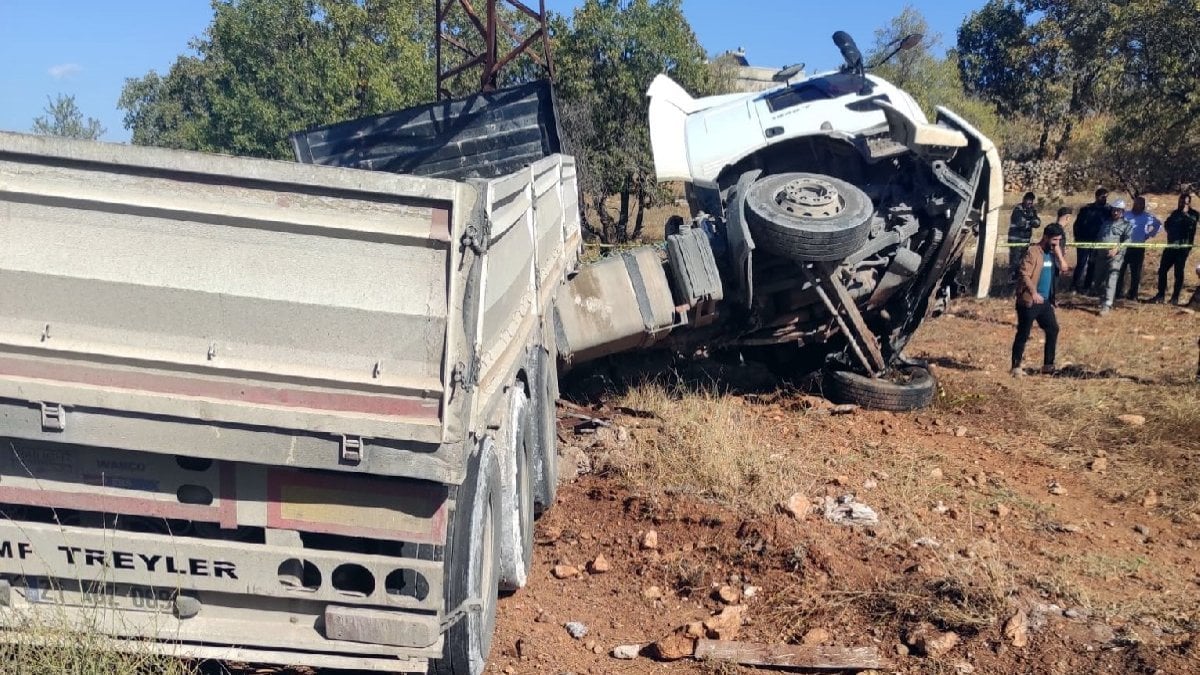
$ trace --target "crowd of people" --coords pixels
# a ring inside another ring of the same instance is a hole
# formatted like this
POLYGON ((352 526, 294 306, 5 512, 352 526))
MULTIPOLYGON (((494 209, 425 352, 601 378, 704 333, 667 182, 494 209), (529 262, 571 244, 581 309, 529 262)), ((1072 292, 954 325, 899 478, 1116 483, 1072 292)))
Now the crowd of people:
MULTIPOLYGON (((1200 213, 1192 207, 1192 194, 1185 192, 1179 195, 1177 205, 1164 222, 1148 210, 1145 198, 1134 194, 1130 208, 1122 198, 1109 202, 1108 190, 1096 189, 1094 201, 1080 208, 1077 215, 1070 207, 1059 208, 1055 222, 1045 225, 1036 241, 1034 231, 1042 227, 1035 193, 1026 193, 1011 215, 1008 236, 1010 273, 1016 299, 1017 332, 1012 349, 1012 376, 1025 375, 1022 365, 1024 350, 1035 323, 1044 331, 1046 337, 1042 373, 1054 373, 1059 328, 1055 310, 1060 283, 1066 293, 1097 298, 1097 312, 1101 317, 1110 314, 1119 297, 1133 302, 1140 301, 1140 286, 1147 249, 1161 246, 1163 253, 1157 273, 1157 293, 1146 302, 1165 303, 1169 276, 1174 276, 1170 303, 1178 305, 1184 288, 1186 263, 1194 244, 1200 213), (1066 249, 1075 250, 1075 265, 1067 263, 1066 249), (1070 244, 1066 231, 1070 223, 1074 242, 1070 244)), ((1200 363, 1196 377, 1200 381, 1200 363)))

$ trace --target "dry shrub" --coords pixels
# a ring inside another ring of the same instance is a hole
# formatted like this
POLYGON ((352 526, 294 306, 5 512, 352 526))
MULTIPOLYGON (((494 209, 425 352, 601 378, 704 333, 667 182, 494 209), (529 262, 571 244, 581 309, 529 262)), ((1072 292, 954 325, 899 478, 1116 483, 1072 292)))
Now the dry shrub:
POLYGON ((633 387, 620 398, 619 405, 647 412, 662 420, 661 429, 651 434, 634 433, 629 446, 614 450, 599 458, 601 464, 643 489, 669 491, 708 497, 733 506, 749 508, 756 512, 766 512, 783 497, 799 489, 801 482, 813 483, 813 474, 804 475, 803 463, 795 460, 798 451, 803 451, 801 433, 807 426, 804 414, 789 413, 769 419, 767 409, 735 396, 726 396, 714 385, 707 388, 678 384, 669 387, 660 382, 650 382, 633 387))

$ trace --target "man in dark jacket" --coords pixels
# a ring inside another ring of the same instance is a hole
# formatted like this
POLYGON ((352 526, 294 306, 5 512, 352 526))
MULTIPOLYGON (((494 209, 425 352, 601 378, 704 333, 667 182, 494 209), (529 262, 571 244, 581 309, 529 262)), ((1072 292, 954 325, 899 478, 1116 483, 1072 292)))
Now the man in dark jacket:
MULTIPOLYGON (((1095 201, 1081 208, 1074 223, 1074 237, 1076 242, 1082 244, 1093 244, 1099 241, 1101 232, 1108 217, 1107 197, 1109 193, 1103 187, 1095 191, 1095 201)), ((1078 293, 1084 293, 1090 290, 1093 284, 1098 260, 1094 256, 1100 250, 1084 246, 1077 248, 1076 266, 1072 280, 1072 290, 1078 293)))
POLYGON ((1021 265, 1023 255, 1027 247, 1031 244, 1033 237, 1033 232, 1041 223, 1035 206, 1036 198, 1034 192, 1026 192, 1021 203, 1015 207, 1011 215, 1007 238, 1009 258, 1010 276, 1013 283, 1017 282, 1016 275, 1021 265))
POLYGON ((1064 234, 1063 229, 1055 222, 1045 228, 1039 241, 1029 246, 1023 253, 1022 262, 1017 275, 1016 297, 1017 331, 1012 348, 1012 376, 1019 377, 1024 375, 1021 365, 1026 345, 1035 321, 1042 329, 1046 337, 1042 373, 1053 373, 1055 369, 1056 346, 1059 329, 1055 313, 1054 283, 1056 275, 1067 272, 1064 268, 1060 270, 1061 244, 1064 234))
POLYGON ((1160 303, 1164 301, 1168 271, 1174 270, 1174 286, 1170 304, 1177 304, 1184 284, 1186 262, 1193 245, 1200 215, 1196 210, 1191 208, 1191 195, 1185 192, 1179 196, 1178 208, 1169 215, 1164 224, 1167 235, 1168 244, 1174 246, 1186 246, 1186 248, 1169 248, 1164 251, 1158 271, 1158 286, 1157 293, 1150 302, 1160 303))

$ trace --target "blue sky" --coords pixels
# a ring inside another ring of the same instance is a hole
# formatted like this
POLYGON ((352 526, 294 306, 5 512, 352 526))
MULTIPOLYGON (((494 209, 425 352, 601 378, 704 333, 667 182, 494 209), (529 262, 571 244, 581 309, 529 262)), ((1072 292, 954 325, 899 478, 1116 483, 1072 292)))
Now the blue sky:
MULTIPOLYGON (((105 140, 127 141, 129 137, 116 104, 125 78, 142 76, 152 68, 164 73, 179 54, 188 50, 188 40, 203 33, 211 18, 210 0, 0 0, 0 95, 0 130, 27 131, 46 105, 48 95, 73 94, 83 114, 99 119, 107 129, 105 140)), ((811 70, 835 67, 841 60, 829 37, 836 30, 845 30, 854 35, 865 52, 872 43, 874 30, 903 9, 906 0, 849 0, 838 4, 797 0, 683 0, 684 9, 705 48, 713 54, 744 46, 751 64, 773 66, 805 62, 811 70)), ((943 35, 943 46, 953 43, 958 25, 983 0, 912 0, 912 4, 926 16, 933 31, 943 35)), ((547 0, 548 9, 569 14, 577 0, 547 0)))

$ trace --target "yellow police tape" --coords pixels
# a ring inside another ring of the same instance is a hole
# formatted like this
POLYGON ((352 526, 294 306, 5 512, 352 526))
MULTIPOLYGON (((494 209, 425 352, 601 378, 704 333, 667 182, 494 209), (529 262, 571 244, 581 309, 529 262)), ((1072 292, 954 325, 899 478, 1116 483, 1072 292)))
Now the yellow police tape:
MULTIPOLYGON (((1119 248, 1164 249, 1189 249, 1195 246, 1188 244, 1129 243, 1077 242, 1067 242, 1066 248, 1106 249, 1119 248)), ((997 246, 1004 247, 1027 247, 1036 242, 1023 243, 1005 242, 1000 242, 997 246)))

